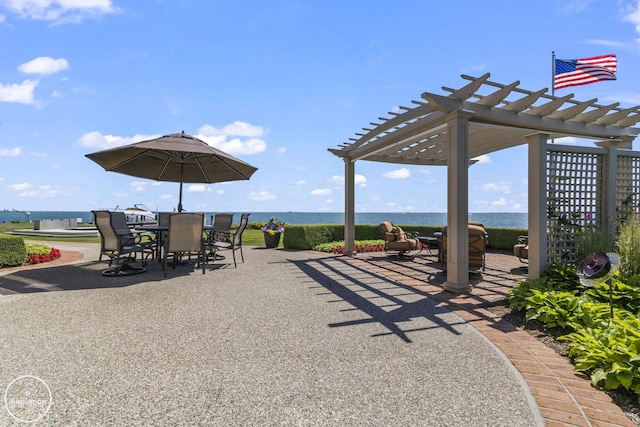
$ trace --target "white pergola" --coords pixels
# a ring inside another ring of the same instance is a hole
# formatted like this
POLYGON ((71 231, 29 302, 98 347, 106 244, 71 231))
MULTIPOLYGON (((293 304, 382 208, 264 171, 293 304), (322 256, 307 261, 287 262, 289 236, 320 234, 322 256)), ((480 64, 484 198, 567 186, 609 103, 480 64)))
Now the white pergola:
MULTIPOLYGON (((355 162, 361 160, 399 164, 447 166, 447 206, 448 246, 446 291, 465 292, 470 291, 468 258, 468 168, 473 158, 510 147, 528 144, 528 183, 529 277, 537 277, 546 265, 547 141, 565 137, 587 138, 611 149, 631 149, 633 141, 640 131, 632 126, 640 121, 640 106, 622 109, 616 103, 604 106, 596 104, 597 100, 579 101, 573 99, 573 93, 559 97, 547 94, 547 88, 532 92, 519 88, 519 81, 506 85, 490 82, 488 73, 480 77, 461 76, 470 82, 459 89, 443 88, 447 95, 425 92, 413 107, 399 107, 405 112, 397 113, 389 112, 390 117, 382 117, 337 149, 328 150, 345 161, 345 255, 354 255, 355 226, 354 197, 355 162)), ((605 206, 605 223, 610 225, 615 217, 615 195, 607 194, 605 206)))

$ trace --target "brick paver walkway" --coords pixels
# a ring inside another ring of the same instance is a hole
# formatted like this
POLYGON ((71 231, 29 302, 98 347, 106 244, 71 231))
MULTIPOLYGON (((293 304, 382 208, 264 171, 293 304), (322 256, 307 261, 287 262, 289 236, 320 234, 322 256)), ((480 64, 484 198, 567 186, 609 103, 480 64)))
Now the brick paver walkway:
POLYGON ((367 253, 354 258, 344 257, 351 263, 394 280, 399 284, 413 288, 440 302, 472 325, 502 351, 522 374, 534 397, 547 426, 595 426, 604 427, 625 426, 634 427, 634 423, 628 418, 606 393, 593 387, 586 376, 574 371, 571 362, 525 331, 521 330, 484 308, 491 303, 506 299, 508 290, 516 286, 516 281, 526 279, 527 270, 513 255, 501 253, 487 253, 486 271, 481 274, 472 273, 470 279, 473 289, 471 293, 458 295, 442 290, 446 277, 435 257, 422 254, 412 260, 404 259, 379 253, 367 253))

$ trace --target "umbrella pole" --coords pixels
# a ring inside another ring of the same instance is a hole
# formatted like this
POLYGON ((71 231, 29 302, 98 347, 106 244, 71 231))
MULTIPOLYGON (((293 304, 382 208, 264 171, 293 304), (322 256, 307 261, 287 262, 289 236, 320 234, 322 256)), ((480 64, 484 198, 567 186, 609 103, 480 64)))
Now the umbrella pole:
POLYGON ((183 211, 182 204, 182 197, 183 179, 183 175, 184 163, 180 163, 180 180, 179 197, 178 212, 182 212, 183 211))

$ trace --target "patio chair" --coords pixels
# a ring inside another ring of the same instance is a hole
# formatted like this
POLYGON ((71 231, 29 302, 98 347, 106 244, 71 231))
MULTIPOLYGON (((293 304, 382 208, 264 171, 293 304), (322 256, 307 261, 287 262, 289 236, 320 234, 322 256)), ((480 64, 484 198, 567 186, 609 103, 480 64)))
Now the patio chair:
POLYGON ((401 227, 393 225, 390 221, 384 221, 378 225, 385 242, 384 250, 387 254, 392 253, 400 257, 417 255, 423 247, 416 237, 417 237, 419 233, 406 233, 401 227), (411 251, 417 251, 414 253, 411 251))
POLYGON ((231 250, 233 257, 234 267, 237 267, 235 252, 239 249, 242 261, 244 264, 244 260, 242 246, 242 235, 248 224, 248 219, 251 213, 242 213, 241 220, 238 229, 233 232, 220 232, 221 235, 219 240, 213 239, 208 244, 207 249, 212 252, 212 256, 215 261, 217 258, 217 251, 222 250, 231 250))
POLYGON ((514 253, 522 263, 528 263, 528 235, 522 235, 518 237, 517 242, 513 248, 514 253))
POLYGON ((204 222, 204 213, 191 213, 181 212, 171 214, 169 220, 169 229, 164 240, 163 257, 163 265, 164 277, 167 278, 167 269, 166 267, 168 255, 172 253, 173 259, 172 266, 174 270, 179 259, 186 254, 190 258, 191 254, 197 253, 198 257, 198 262, 202 269, 202 273, 205 274, 205 265, 206 261, 205 252, 205 239, 203 234, 204 222))
POLYGON ((99 261, 102 261, 103 254, 109 257, 109 266, 111 267, 115 260, 115 267, 103 271, 102 274, 106 276, 122 276, 140 273, 145 271, 145 267, 134 267, 129 264, 137 260, 137 254, 140 253, 143 266, 145 265, 145 254, 153 256, 155 250, 153 241, 141 233, 133 233, 126 223, 126 215, 120 211, 116 212, 105 210, 96 210, 92 212, 94 216, 94 223, 101 237, 101 244, 99 261))
POLYGON ((234 213, 230 212, 220 212, 211 216, 211 223, 215 228, 214 232, 211 234, 211 238, 215 240, 229 242, 229 234, 233 221, 234 213))
MULTIPOLYGON (((469 268, 480 268, 485 272, 486 262, 486 250, 488 242, 488 236, 484 227, 478 223, 469 223, 468 228, 469 268)), ((447 242, 447 227, 445 226, 442 231, 440 254, 442 266, 445 267, 447 262, 448 243, 447 242)))

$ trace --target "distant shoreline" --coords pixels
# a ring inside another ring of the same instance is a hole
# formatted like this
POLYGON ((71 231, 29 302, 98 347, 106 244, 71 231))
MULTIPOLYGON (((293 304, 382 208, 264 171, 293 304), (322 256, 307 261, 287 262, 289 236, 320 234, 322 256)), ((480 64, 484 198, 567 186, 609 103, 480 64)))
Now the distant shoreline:
MULTIPOLYGON (((444 212, 430 212, 426 213, 412 212, 355 212, 355 224, 378 224, 383 221, 390 221, 395 224, 406 225, 446 225, 448 215, 444 212)), ((288 224, 337 224, 344 223, 344 212, 250 212, 249 222, 267 222, 272 216, 288 224)), ((469 219, 482 222, 488 227, 503 228, 528 228, 528 213, 485 213, 475 212, 469 214, 469 219)), ((28 217, 30 221, 45 219, 79 219, 83 222, 93 222, 93 216, 91 211, 28 211, 28 217)), ((0 211, 0 222, 27 221, 27 212, 0 211)), ((216 212, 205 212, 205 217, 209 223, 211 217, 216 212)), ((241 212, 235 212, 235 222, 239 221, 241 212)))

